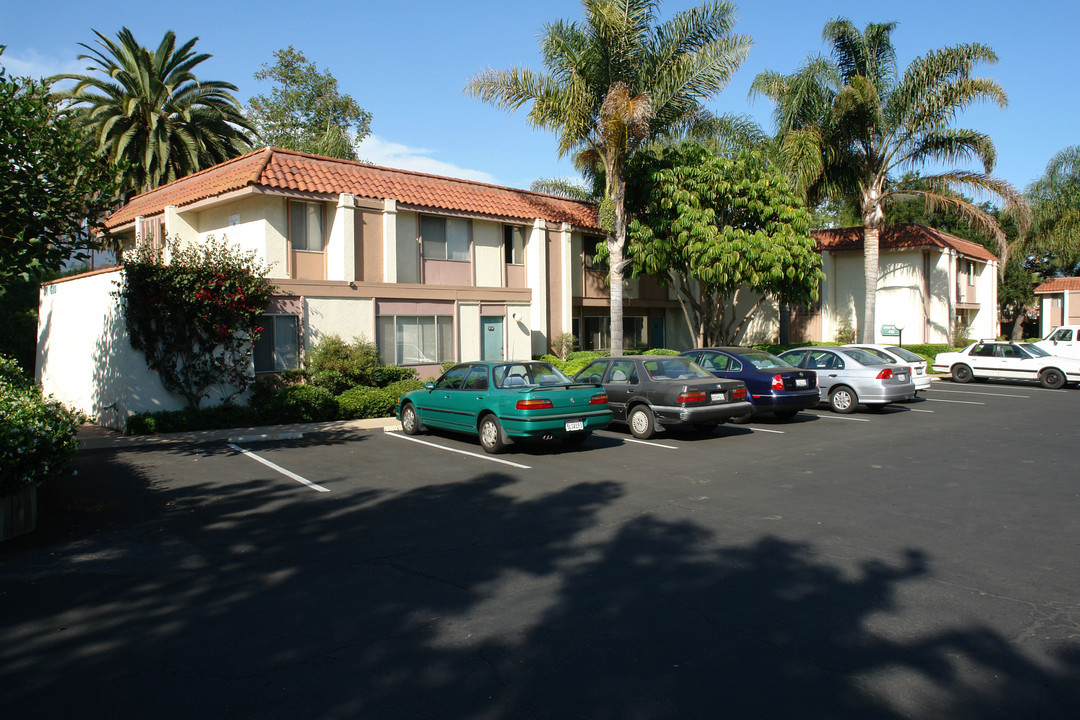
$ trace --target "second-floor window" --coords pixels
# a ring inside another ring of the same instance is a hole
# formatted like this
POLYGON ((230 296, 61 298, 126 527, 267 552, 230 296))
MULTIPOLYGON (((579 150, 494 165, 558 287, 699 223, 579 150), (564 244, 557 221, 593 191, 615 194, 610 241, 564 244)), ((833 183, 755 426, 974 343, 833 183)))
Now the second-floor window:
POLYGON ((321 252, 324 246, 323 206, 319 203, 296 201, 289 201, 290 227, 290 240, 293 250, 321 252))
POLYGON ((468 262, 471 258, 470 250, 471 238, 471 222, 465 219, 424 216, 421 220, 421 233, 423 258, 427 260, 444 260, 468 262))
POLYGON ((523 265, 525 261, 525 238, 524 229, 519 226, 504 226, 504 247, 505 263, 509 265, 523 265))
POLYGON ((584 266, 586 270, 601 272, 607 272, 608 268, 607 263, 596 258, 598 244, 606 240, 601 236, 596 236, 586 235, 583 239, 584 266))

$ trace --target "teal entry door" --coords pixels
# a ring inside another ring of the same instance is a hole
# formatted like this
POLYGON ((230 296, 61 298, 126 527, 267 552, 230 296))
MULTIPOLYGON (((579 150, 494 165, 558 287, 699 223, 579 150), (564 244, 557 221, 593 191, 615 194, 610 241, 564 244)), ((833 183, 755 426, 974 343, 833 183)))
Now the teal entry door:
POLYGON ((497 316, 481 317, 482 329, 482 360, 491 361, 505 360, 504 347, 504 318, 497 316))

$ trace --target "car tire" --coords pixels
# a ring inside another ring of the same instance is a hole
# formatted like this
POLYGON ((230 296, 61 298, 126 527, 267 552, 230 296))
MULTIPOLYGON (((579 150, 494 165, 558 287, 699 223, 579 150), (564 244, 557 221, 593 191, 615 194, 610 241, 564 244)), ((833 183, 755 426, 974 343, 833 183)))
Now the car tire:
POLYGON ((851 388, 842 385, 833 388, 830 392, 828 398, 830 409, 834 412, 845 414, 850 414, 855 412, 859 401, 857 395, 851 388))
POLYGON ((973 374, 971 368, 964 364, 959 364, 952 367, 951 374, 953 380, 958 383, 969 383, 973 378, 973 374))
POLYGON ((776 418, 780 420, 785 420, 785 421, 793 419, 797 415, 799 411, 797 410, 778 410, 773 413, 776 418))
POLYGON ((1039 374, 1039 379, 1043 387, 1056 390, 1061 388, 1065 385, 1066 379, 1063 372, 1056 368, 1046 368, 1039 374))
POLYGON ((413 403, 406 403, 401 410, 401 424, 403 432, 407 435, 414 436, 420 434, 422 428, 413 403))
POLYGON ((629 413, 627 420, 631 433, 636 439, 651 439, 655 434, 655 417, 650 408, 645 405, 637 405, 629 413))
POLYGON ((565 444, 569 446, 579 446, 584 443, 591 434, 592 434, 590 430, 585 432, 577 432, 565 435, 561 438, 565 444))
POLYGON ((488 414, 481 418, 478 428, 480 444, 484 451, 490 454, 497 454, 502 452, 506 447, 501 426, 497 418, 492 414, 488 414))

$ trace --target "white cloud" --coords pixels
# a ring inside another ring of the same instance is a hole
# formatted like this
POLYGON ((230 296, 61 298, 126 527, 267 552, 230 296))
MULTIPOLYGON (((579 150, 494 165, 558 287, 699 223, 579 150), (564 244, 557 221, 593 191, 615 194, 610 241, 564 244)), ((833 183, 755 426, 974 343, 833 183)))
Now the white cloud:
POLYGON ((388 141, 374 135, 370 135, 356 147, 359 158, 377 165, 395 168, 495 184, 496 180, 492 174, 479 170, 464 168, 431 157, 436 151, 425 148, 416 148, 388 141))
POLYGON ((0 62, 5 68, 9 76, 18 77, 44 78, 59 74, 72 73, 84 74, 88 62, 77 60, 73 57, 62 60, 56 57, 45 55, 34 50, 20 52, 14 51, 8 46, 0 57, 0 62))

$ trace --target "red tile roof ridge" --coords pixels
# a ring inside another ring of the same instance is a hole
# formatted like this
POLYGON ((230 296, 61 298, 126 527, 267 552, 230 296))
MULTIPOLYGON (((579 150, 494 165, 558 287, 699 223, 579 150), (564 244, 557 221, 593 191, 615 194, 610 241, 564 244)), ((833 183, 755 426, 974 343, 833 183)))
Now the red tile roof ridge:
POLYGON ((1047 278, 1035 288, 1034 293, 1043 293, 1058 292, 1070 290, 1080 290, 1080 277, 1069 276, 1057 277, 1047 278))
MULTIPOLYGON (((897 247, 915 247, 926 246, 949 247, 980 260, 998 262, 998 257, 978 243, 958 237, 947 232, 916 223, 903 223, 879 228, 879 242, 882 248, 897 247)), ((810 234, 814 238, 818 249, 855 250, 862 244, 864 231, 862 225, 843 228, 831 228, 812 230, 810 234)))

